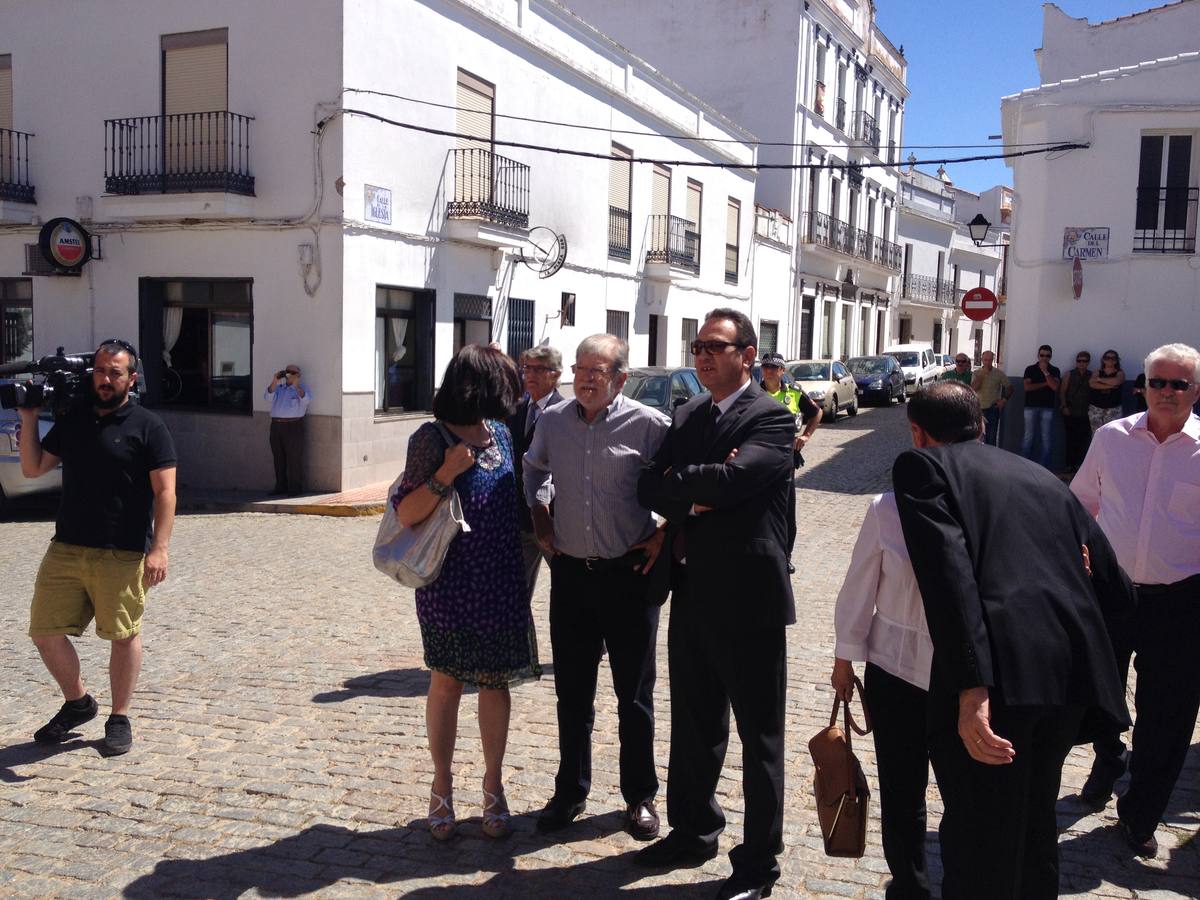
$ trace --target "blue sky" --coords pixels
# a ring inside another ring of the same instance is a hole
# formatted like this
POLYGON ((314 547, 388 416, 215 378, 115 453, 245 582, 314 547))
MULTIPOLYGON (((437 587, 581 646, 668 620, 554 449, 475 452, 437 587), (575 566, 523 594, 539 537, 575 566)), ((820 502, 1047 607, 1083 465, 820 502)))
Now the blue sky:
MULTIPOLYGON (((999 151, 1000 141, 989 142, 987 136, 1000 133, 1000 98, 1040 83, 1033 51, 1041 45, 1043 13, 1041 0, 947 0, 937 5, 924 0, 876 0, 877 22, 895 46, 903 45, 908 63, 908 84, 911 94, 906 106, 904 144, 994 144, 995 149, 913 149, 919 159, 952 157, 999 151)), ((1095 23, 1164 4, 1167 0, 1058 0, 1057 4, 1066 14, 1095 23)), ((946 166, 954 184, 977 192, 998 184, 1011 184, 1011 169, 1001 160, 946 166)), ((937 165, 921 167, 932 172, 937 165)))

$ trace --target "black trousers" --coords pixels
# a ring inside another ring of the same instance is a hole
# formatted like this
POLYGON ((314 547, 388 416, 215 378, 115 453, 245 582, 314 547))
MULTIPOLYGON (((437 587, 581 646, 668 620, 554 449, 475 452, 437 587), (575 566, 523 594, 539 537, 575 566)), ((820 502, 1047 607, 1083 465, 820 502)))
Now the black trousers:
POLYGON ((550 624, 557 707, 560 761, 555 781, 555 797, 570 804, 586 799, 591 785, 591 740, 599 663, 606 647, 618 706, 620 788, 627 805, 654 799, 659 789, 653 749, 654 727, 653 693, 656 677, 656 643, 660 607, 646 602, 648 578, 632 569, 641 556, 624 567, 589 570, 583 561, 562 555, 551 558, 550 624))
POLYGON ((1063 416, 1065 436, 1065 465, 1071 469, 1076 469, 1082 464, 1090 445, 1092 434, 1089 420, 1086 413, 1080 416, 1063 416))
POLYGON ((993 766, 977 762, 968 755, 957 732, 957 695, 930 699, 937 707, 931 711, 930 754, 945 808, 939 829, 944 874, 942 897, 946 900, 1036 900, 1058 897, 1058 863, 1056 806, 1063 764, 1078 733, 1084 707, 1006 707, 992 700, 991 729, 1014 744, 1015 757, 1010 764, 993 766))
POLYGON ((868 662, 865 668, 864 686, 866 703, 871 714, 878 775, 882 847, 892 878, 886 890, 887 900, 923 900, 930 897, 925 860, 926 816, 926 795, 929 779, 929 755, 927 737, 928 693, 868 662))
POLYGON ((730 852, 734 876, 758 883, 773 883, 781 874, 776 857, 782 850, 784 786, 784 702, 786 686, 786 637, 784 625, 733 630, 722 628, 696 607, 684 565, 677 567, 672 579, 672 610, 668 635, 671 707, 671 736, 667 800, 672 839, 690 841, 698 849, 715 847, 726 820, 715 796, 725 757, 729 736, 729 715, 732 706, 743 751, 743 792, 745 799, 743 842, 730 852))
MULTIPOLYGON (((1186 757, 1200 705, 1200 672, 1195 663, 1195 649, 1200 638, 1200 575, 1165 587, 1137 587, 1138 602, 1132 640, 1117 648, 1122 675, 1127 676, 1131 653, 1136 653, 1134 664, 1137 678, 1129 789, 1117 802, 1118 816, 1137 837, 1152 834, 1162 817, 1186 757)), ((1124 746, 1118 733, 1094 745, 1097 757, 1093 770, 1118 778, 1125 768, 1121 756, 1124 746)))
POLYGON ((272 420, 269 432, 269 440, 273 458, 275 477, 275 490, 279 492, 296 493, 302 489, 303 473, 303 444, 304 432, 303 417, 290 420, 272 420))

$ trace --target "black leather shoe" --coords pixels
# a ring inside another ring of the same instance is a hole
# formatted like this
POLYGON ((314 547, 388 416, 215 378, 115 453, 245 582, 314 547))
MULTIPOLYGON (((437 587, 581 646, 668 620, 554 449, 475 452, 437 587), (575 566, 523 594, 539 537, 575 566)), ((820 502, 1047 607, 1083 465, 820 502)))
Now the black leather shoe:
POLYGON ((1124 766, 1115 769, 1098 758, 1078 795, 1082 804, 1095 811, 1100 811, 1106 807, 1113 793, 1113 788, 1116 781, 1124 772, 1124 766))
POLYGON ((1123 837, 1130 848, 1136 856, 1151 859, 1156 857, 1158 852, 1158 843, 1152 831, 1148 836, 1142 836, 1135 834, 1125 822, 1121 822, 1120 826, 1123 837))
POLYGON ((539 815, 536 825, 537 830, 542 833, 557 831, 563 829, 578 817, 586 809, 586 801, 581 801, 573 804, 569 804, 560 800, 556 797, 552 797, 539 815))
POLYGON ((639 851, 634 858, 635 863, 641 866, 653 868, 676 868, 700 865, 717 856, 718 848, 715 844, 708 848, 694 839, 690 840, 673 831, 670 835, 639 851))
POLYGON ((648 800, 637 804, 629 806, 626 811, 626 828, 628 832, 635 840, 644 841, 654 840, 658 837, 660 829, 660 820, 652 800, 648 800))
POLYGON ((753 884, 735 876, 726 880, 719 889, 716 895, 716 900, 758 900, 769 896, 772 892, 772 884, 753 884))

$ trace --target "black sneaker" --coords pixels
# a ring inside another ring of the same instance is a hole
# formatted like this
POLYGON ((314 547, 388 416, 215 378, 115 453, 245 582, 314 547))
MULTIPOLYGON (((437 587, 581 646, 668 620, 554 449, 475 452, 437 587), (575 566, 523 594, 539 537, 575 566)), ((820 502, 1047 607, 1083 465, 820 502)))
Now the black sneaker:
POLYGON ((74 729, 94 718, 99 706, 89 693, 78 701, 69 701, 63 704, 58 713, 44 726, 35 732, 34 739, 39 744, 57 744, 63 742, 74 729), (80 705, 81 700, 86 700, 86 704, 80 705))
POLYGON ((114 714, 110 716, 105 725, 105 735, 103 746, 106 755, 119 755, 129 752, 132 746, 132 731, 128 717, 114 714))

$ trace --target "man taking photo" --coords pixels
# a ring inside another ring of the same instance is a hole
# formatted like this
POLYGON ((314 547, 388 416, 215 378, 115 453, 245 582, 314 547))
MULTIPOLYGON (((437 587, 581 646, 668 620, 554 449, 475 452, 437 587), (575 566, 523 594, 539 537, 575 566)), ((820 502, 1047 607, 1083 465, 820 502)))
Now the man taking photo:
POLYGON ((21 466, 24 477, 36 478, 63 464, 63 491, 54 537, 36 576, 29 633, 46 666, 58 684, 66 701, 56 715, 33 736, 39 744, 58 744, 97 714, 98 704, 83 686, 79 658, 68 636, 79 637, 94 617, 97 636, 111 642, 110 663, 111 714, 105 726, 104 752, 111 755, 126 753, 133 746, 128 710, 141 665, 140 629, 146 590, 165 580, 175 506, 176 452, 170 435, 160 418, 129 399, 137 380, 137 352, 131 344, 115 338, 101 344, 95 353, 91 396, 81 397, 41 440, 37 426, 38 408, 19 410, 22 419, 21 466))

